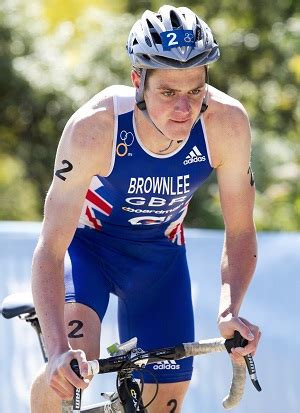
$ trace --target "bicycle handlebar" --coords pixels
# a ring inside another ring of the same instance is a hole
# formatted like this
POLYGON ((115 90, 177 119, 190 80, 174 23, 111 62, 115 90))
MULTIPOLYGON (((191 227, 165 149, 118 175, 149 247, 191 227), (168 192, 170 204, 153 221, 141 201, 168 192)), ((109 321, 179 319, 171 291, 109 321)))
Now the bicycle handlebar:
MULTIPOLYGON (((232 361, 232 380, 228 395, 223 399, 222 404, 225 409, 229 409, 233 408, 238 405, 241 400, 243 396, 246 377, 246 371, 245 364, 237 364, 232 361)), ((186 354, 188 356, 192 356, 206 354, 213 352, 221 352, 226 351, 225 340, 226 339, 219 338, 215 339, 204 340, 199 342, 193 343, 189 343, 185 344, 186 354)))
MULTIPOLYGON (((206 340, 202 340, 198 342, 180 344, 174 347, 169 347, 146 351, 136 348, 124 354, 98 360, 88 361, 88 375, 104 374, 110 372, 117 372, 123 370, 138 370, 150 364, 163 360, 176 360, 192 356, 207 354, 213 352, 222 352, 227 350, 230 354, 231 348, 247 344, 247 341, 242 339, 239 333, 235 332, 234 338, 229 340, 218 338, 206 340)), ((248 360, 247 364, 243 363, 239 364, 232 362, 232 367, 233 371, 232 380, 229 392, 222 402, 225 409, 230 409, 236 406, 240 401, 243 396, 246 376, 246 364, 253 383, 257 390, 261 391, 255 372, 255 366, 251 355, 246 356, 248 360), (249 361, 250 359, 251 371, 249 369, 249 361), (255 373, 255 379, 252 378, 255 373)), ((75 389, 74 395, 78 394, 75 389)))

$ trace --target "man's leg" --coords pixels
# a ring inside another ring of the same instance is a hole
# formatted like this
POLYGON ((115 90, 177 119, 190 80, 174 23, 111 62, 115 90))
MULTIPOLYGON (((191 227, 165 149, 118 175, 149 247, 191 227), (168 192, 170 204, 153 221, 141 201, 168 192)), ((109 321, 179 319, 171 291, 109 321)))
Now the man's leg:
MULTIPOLYGON (((96 312, 85 305, 77 303, 67 303, 65 306, 65 321, 69 339, 71 346, 74 350, 81 349, 85 352, 88 360, 99 358, 100 350, 100 333, 101 327, 99 318, 96 312)), ((45 368, 44 367, 33 383, 31 391, 31 413, 61 413, 61 400, 49 386, 48 386, 45 375, 45 368)))
MULTIPOLYGON (((188 389, 190 381, 186 381, 182 382, 163 384, 159 384, 159 390, 156 398, 147 409, 148 413, 180 413, 185 395, 188 389)), ((156 389, 156 384, 146 384, 143 393, 143 401, 145 405, 151 400, 155 393, 156 389)))
MULTIPOLYGON (((173 346, 183 342, 189 342, 194 341, 194 324, 190 280, 184 251, 173 257, 165 272, 158 271, 154 264, 154 257, 150 267, 146 267, 142 277, 137 278, 138 285, 133 287, 127 295, 119 298, 119 325, 121 341, 125 341, 132 337, 138 337, 138 346, 145 350, 173 346), (145 288, 145 278, 148 283, 153 282, 145 288)), ((192 357, 175 361, 163 361, 149 365, 143 370, 143 378, 145 385, 143 396, 143 401, 146 405, 155 394, 156 380, 159 384, 159 392, 152 404, 147 408, 150 413, 180 413, 182 404, 192 375, 192 357)), ((140 372, 136 377, 140 379, 140 372)))

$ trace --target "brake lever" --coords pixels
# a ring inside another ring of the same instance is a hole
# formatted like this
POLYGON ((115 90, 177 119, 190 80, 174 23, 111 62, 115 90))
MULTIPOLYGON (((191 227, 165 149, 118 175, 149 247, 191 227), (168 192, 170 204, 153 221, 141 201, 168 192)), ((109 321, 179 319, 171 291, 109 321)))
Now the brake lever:
MULTIPOLYGON (((81 404, 82 394, 82 390, 79 388, 74 387, 73 405, 73 409, 72 412, 82 411, 81 410, 81 404)), ((78 362, 76 359, 73 359, 70 363, 72 369, 76 374, 79 378, 83 379, 83 377, 81 376, 79 367, 78 362)))
MULTIPOLYGON (((234 333, 234 337, 230 339, 226 339, 225 341, 225 345, 226 349, 229 354, 231 353, 232 348, 240 347, 244 347, 248 344, 248 340, 241 336, 241 335, 237 329, 234 333)), ((249 354, 245 356, 244 357, 249 375, 252 382, 257 391, 261 391, 262 390, 257 378, 256 369, 255 365, 254 360, 251 354, 249 354)))

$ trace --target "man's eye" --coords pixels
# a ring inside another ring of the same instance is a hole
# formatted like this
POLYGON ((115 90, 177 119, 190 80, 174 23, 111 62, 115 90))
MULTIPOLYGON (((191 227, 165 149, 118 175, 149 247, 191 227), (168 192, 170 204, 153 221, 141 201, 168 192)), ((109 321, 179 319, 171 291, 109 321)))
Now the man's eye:
POLYGON ((201 89, 195 89, 191 91, 191 94, 196 95, 198 95, 201 91, 201 89))
POLYGON ((173 96, 174 94, 174 92, 172 91, 165 91, 161 94, 163 94, 163 96, 173 96))

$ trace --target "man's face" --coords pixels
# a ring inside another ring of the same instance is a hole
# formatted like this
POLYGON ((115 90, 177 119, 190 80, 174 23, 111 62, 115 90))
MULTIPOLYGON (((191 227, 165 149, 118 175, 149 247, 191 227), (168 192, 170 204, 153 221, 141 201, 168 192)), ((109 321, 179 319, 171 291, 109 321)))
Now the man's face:
POLYGON ((199 114, 202 102, 206 93, 205 82, 205 67, 198 67, 190 69, 169 69, 171 70, 159 69, 153 70, 147 80, 144 96, 148 112, 152 120, 165 136, 171 139, 185 139, 189 134, 193 125, 199 114))

